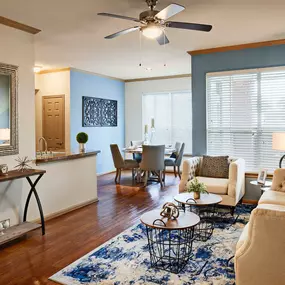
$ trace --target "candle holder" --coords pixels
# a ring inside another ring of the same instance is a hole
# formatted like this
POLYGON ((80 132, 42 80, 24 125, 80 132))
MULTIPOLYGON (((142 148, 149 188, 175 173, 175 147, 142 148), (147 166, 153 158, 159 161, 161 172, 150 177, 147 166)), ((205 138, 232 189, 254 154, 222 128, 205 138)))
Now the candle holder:
POLYGON ((148 145, 149 143, 149 137, 148 133, 145 133, 144 136, 144 145, 148 145))
POLYGON ((155 132, 156 131, 154 127, 151 128, 150 142, 152 145, 153 141, 155 132))

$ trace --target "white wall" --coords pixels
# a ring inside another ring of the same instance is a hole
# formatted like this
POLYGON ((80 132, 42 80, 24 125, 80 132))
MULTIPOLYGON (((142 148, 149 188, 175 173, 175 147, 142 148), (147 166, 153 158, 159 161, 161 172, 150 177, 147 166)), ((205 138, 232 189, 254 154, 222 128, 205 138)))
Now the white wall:
POLYGON ((179 78, 156 80, 142 81, 132 82, 126 83, 125 88, 125 140, 126 146, 129 146, 131 140, 141 140, 143 132, 142 115, 142 96, 144 93, 159 92, 166 92, 186 90, 191 90, 191 82, 190 78, 179 78))
MULTIPOLYGON (((33 71, 34 61, 34 57, 33 36, 23 32, 1 25, 0 26, 1 43, 0 46, 0 62, 19 66, 18 101, 19 140, 19 146, 20 150, 19 157, 28 156, 32 158, 34 156, 35 146, 35 111, 34 106, 35 102, 34 87, 34 75, 33 71)), ((23 180, 17 180, 12 183, 0 183, 0 220, 10 218, 13 224, 18 222, 29 187, 23 180)), ((0 157, 0 163, 7 163, 11 170, 16 164, 15 159, 18 156, 6 156, 4 157, 0 157)))
POLYGON ((42 96, 46 96, 65 95, 65 143, 66 151, 70 151, 70 71, 63 71, 59 72, 42 74, 36 74, 35 79, 35 88, 39 90, 36 95, 36 147, 38 151, 40 148, 39 143, 39 139, 42 135, 42 96))
MULTIPOLYGON (((19 135, 19 155, 11 156, 0 156, 0 164, 7 163, 10 170, 16 165, 15 158, 27 156, 33 159, 35 158, 35 88, 33 68, 34 64, 34 49, 33 36, 23 32, 7 27, 0 25, 1 44, 0 45, 0 62, 19 66, 18 111, 19 135)), ((68 209, 97 199, 96 156, 84 158, 70 161, 58 162, 36 166, 32 165, 34 168, 45 169, 47 172, 37 186, 37 190, 41 200, 45 216, 58 213, 68 209)), ((27 195, 30 189, 29 185, 25 179, 21 179, 11 182, 4 182, 0 183, 0 221, 6 219, 11 219, 11 225, 19 223, 23 217, 23 211, 27 195)), ((28 214, 28 220, 39 219, 39 212, 34 197, 32 197, 28 214)), ((51 93, 46 93, 43 95, 48 95, 54 92, 67 93, 64 88, 60 89, 52 90, 52 86, 48 86, 51 93)), ((63 78, 58 85, 66 85, 66 78, 63 78)))

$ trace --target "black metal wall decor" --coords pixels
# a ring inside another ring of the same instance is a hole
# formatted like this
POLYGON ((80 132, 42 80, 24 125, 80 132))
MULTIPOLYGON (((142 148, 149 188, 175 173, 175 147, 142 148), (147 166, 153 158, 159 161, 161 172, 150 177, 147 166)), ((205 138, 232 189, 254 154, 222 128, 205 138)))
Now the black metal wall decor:
POLYGON ((82 108, 83 106, 82 115, 83 113, 82 122, 82 127, 117 127, 117 101, 113 100, 98 98, 82 96, 82 108))

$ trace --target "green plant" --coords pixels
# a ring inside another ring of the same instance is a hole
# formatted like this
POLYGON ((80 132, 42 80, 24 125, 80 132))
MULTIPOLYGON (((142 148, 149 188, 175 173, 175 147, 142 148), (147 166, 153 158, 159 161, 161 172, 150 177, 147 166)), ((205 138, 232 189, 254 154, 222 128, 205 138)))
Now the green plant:
POLYGON ((81 132, 77 134, 76 139, 78 143, 80 143, 85 144, 88 140, 88 134, 85 133, 85 132, 81 132))
POLYGON ((187 192, 193 192, 200 193, 204 194, 204 193, 208 194, 207 190, 206 189, 206 185, 203 183, 198 181, 198 180, 195 176, 195 178, 187 183, 186 188, 187 192))

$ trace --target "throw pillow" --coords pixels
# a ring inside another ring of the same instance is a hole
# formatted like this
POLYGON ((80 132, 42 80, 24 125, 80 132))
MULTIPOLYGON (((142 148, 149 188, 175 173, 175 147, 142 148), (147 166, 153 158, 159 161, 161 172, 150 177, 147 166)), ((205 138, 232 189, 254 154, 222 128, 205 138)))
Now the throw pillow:
POLYGON ((202 173, 201 177, 202 176, 206 177, 221 178, 228 178, 229 174, 229 157, 227 156, 203 156, 202 173))

